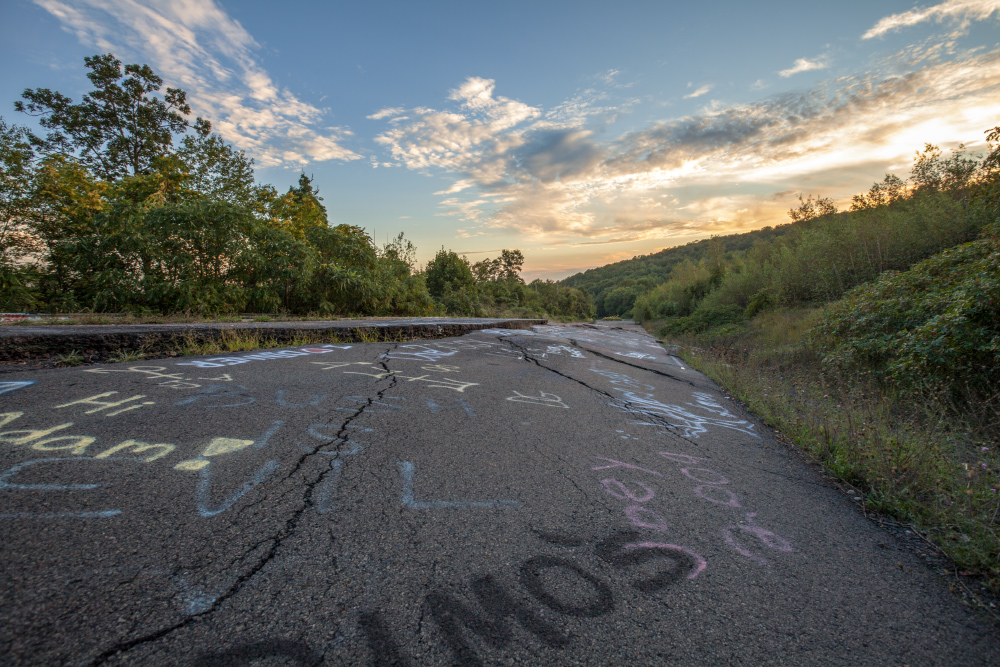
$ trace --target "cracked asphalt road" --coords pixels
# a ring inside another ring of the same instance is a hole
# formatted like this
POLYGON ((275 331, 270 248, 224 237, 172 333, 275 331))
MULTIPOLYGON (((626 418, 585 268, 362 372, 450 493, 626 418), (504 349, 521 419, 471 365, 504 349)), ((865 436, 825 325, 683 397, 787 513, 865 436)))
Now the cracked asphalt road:
POLYGON ((604 324, 479 331, 462 337, 421 342, 333 345, 5 374, 0 393, 0 523, 3 527, 0 665, 415 665, 540 664, 563 665, 986 665, 1000 662, 996 630, 959 604, 921 559, 861 515, 847 499, 701 375, 669 355, 637 326, 604 324))

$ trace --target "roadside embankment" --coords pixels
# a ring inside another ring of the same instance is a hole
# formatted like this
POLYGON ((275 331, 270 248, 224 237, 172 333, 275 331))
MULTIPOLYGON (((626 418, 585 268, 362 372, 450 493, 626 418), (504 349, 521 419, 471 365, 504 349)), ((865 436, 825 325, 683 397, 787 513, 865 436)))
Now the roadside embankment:
POLYGON ((525 329, 535 325, 548 323, 545 319, 436 318, 406 318, 308 322, 268 322, 124 325, 16 326, 0 327, 0 363, 23 362, 59 363, 67 365, 113 361, 130 361, 148 357, 211 354, 300 344, 396 341, 450 337, 488 328, 525 329))

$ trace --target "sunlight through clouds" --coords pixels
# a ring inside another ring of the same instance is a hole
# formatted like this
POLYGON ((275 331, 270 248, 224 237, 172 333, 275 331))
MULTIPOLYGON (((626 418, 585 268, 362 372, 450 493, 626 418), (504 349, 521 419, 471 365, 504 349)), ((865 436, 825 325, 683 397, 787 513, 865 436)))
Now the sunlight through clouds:
POLYGON ((74 33, 82 43, 119 56, 125 63, 136 59, 149 62, 167 85, 184 89, 195 112, 211 119, 215 131, 256 159, 259 166, 298 166, 315 161, 360 159, 360 155, 342 145, 342 140, 350 134, 345 128, 322 126, 326 111, 304 101, 288 90, 279 89, 255 56, 259 46, 252 36, 212 0, 187 0, 157 3, 151 0, 83 0, 71 3, 60 0, 33 0, 60 21, 64 28, 74 33))

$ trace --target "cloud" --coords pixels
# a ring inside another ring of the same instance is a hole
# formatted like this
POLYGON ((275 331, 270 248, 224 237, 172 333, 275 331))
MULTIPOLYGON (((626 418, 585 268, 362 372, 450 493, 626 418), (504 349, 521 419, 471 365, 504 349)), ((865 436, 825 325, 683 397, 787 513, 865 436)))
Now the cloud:
MULTIPOLYGON (((699 87, 691 93, 684 95, 684 99, 689 99, 696 98, 708 93, 714 88, 714 84, 706 84, 699 87)), ((687 87, 692 87, 693 84, 689 83, 687 87)))
POLYGON ((916 9, 882 18, 861 37, 865 39, 870 39, 904 27, 912 26, 925 21, 932 20, 939 22, 949 19, 959 21, 961 28, 966 28, 972 20, 986 20, 994 13, 1000 11, 1000 0, 947 0, 946 2, 923 9, 916 9))
POLYGON ((908 164, 914 151, 927 142, 974 141, 995 123, 996 98, 1000 85, 1000 49, 947 61, 897 54, 872 71, 839 78, 802 91, 774 95, 750 104, 715 104, 692 115, 666 119, 609 139, 601 135, 599 117, 589 112, 607 101, 592 95, 561 123, 552 123, 551 111, 499 96, 495 80, 468 79, 450 94, 451 106, 439 110, 423 108, 402 110, 408 121, 388 125, 377 139, 401 166, 447 176, 452 185, 438 191, 445 214, 472 221, 478 229, 506 229, 528 238, 544 238, 547 245, 618 243, 748 229, 782 222, 789 204, 773 193, 802 190, 842 199, 869 186, 868 171, 882 172, 887 164, 908 164))
POLYGON ((71 4, 63 0, 33 0, 54 16, 83 43, 120 56, 127 61, 137 58, 149 63, 169 86, 185 89, 194 112, 208 117, 219 134, 255 158, 260 166, 296 166, 313 161, 361 159, 360 155, 342 145, 343 139, 351 134, 346 128, 324 126, 323 120, 327 112, 278 87, 256 57, 260 44, 213 0, 178 0, 170 3, 151 0, 82 0, 71 4))
POLYGON ((827 68, 828 64, 820 60, 811 61, 804 58, 797 59, 792 67, 778 72, 779 76, 786 78, 802 72, 827 68))

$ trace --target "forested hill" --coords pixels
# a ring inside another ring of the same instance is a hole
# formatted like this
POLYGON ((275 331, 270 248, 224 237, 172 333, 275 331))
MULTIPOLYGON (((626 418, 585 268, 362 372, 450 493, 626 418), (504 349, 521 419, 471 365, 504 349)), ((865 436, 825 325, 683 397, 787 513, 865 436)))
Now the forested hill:
POLYGON ((696 241, 647 255, 639 256, 575 274, 563 280, 558 284, 584 290, 594 298, 598 316, 630 315, 637 296, 668 280, 674 267, 687 261, 695 264, 713 254, 747 250, 757 242, 772 240, 790 231, 796 223, 790 223, 739 234, 735 234, 696 241))

